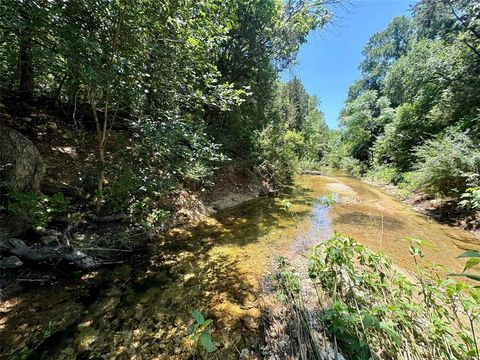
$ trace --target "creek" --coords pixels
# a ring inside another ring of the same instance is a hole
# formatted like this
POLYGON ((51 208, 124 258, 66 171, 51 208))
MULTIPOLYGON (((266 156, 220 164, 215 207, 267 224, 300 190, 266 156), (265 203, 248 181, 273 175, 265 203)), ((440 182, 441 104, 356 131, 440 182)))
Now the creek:
POLYGON ((190 311, 198 309, 214 322, 212 335, 216 350, 209 359, 237 359, 242 348, 256 349, 262 342, 258 335, 261 331, 263 306, 262 299, 262 282, 274 269, 275 257, 282 255, 295 265, 311 246, 323 242, 335 231, 353 238, 372 249, 385 252, 400 270, 409 273, 415 266, 408 249, 409 243, 403 238, 413 236, 430 242, 433 247, 424 249, 425 257, 420 266, 437 263, 445 275, 452 271, 462 271, 463 262, 455 258, 465 249, 478 249, 479 240, 470 233, 438 223, 413 211, 406 205, 377 188, 347 176, 318 176, 306 175, 301 177, 298 186, 279 198, 258 198, 224 210, 194 226, 172 229, 167 236, 157 239, 152 243, 150 255, 109 271, 102 271, 81 277, 90 287, 87 292, 75 290, 66 286, 57 289, 52 295, 52 289, 36 289, 12 299, 12 311, 1 326, 5 344, 21 344, 26 334, 53 324, 52 334, 37 349, 30 358, 59 359, 190 359, 190 342, 187 329, 192 320, 190 311), (322 200, 331 194, 339 201, 331 207, 324 206, 322 200), (282 199, 288 199, 292 206, 291 211, 286 211, 282 199))

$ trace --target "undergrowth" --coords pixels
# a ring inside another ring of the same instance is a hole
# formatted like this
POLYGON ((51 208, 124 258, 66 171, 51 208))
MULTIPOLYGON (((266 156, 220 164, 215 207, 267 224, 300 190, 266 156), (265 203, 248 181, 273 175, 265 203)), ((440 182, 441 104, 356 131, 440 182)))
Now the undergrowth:
MULTIPOLYGON (((308 274, 313 283, 320 310, 317 319, 332 342, 347 359, 456 359, 460 360, 479 359, 479 352, 476 340, 477 323, 480 317, 480 290, 460 281, 442 276, 434 268, 426 272, 418 268, 414 281, 393 269, 391 260, 380 253, 375 253, 353 240, 336 233, 327 242, 313 248, 309 256, 308 274)), ((301 283, 295 273, 289 270, 287 264, 280 262, 277 279, 282 300, 290 303, 299 314, 306 314, 302 299, 301 283)), ((410 252, 416 259, 423 254, 421 250, 422 242, 410 240, 410 252)), ((306 324, 301 331, 310 330, 306 324)), ((321 359, 314 350, 315 358, 321 359)), ((319 347, 318 343, 311 348, 319 347)))

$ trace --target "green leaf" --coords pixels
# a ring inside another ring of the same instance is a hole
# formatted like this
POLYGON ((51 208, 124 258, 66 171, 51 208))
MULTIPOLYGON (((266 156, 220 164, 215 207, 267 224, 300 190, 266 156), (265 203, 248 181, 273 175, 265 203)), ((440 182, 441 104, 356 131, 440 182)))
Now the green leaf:
POLYGON ((211 338, 211 337, 207 332, 203 332, 200 338, 200 342, 201 346, 205 348, 205 350, 209 353, 213 352, 213 344, 211 338))
POLYGON ((480 281, 480 275, 468 274, 464 274, 464 276, 468 278, 476 281, 480 281))
POLYGON ((187 42, 194 46, 198 46, 199 42, 195 39, 191 37, 189 37, 187 41, 189 41, 187 42))
POLYGON ((461 273, 462 274, 454 273, 450 273, 449 276, 462 277, 466 277, 473 280, 478 281, 480 282, 480 275, 469 274, 461 273))
POLYGON ((465 265, 463 272, 464 272, 479 264, 480 264, 480 258, 473 257, 475 258, 469 258, 465 265))
POLYGON ((196 309, 192 312, 192 316, 196 321, 198 324, 202 324, 206 321, 205 320, 203 316, 200 312, 200 311, 196 309))
POLYGON ((457 258, 480 258, 480 251, 472 250, 468 250, 470 251, 467 251, 458 256, 457 258))
POLYGON ((398 333, 394 328, 394 324, 390 321, 381 321, 379 324, 379 328, 390 336, 390 338, 396 342, 398 344, 400 341, 400 337, 398 333))

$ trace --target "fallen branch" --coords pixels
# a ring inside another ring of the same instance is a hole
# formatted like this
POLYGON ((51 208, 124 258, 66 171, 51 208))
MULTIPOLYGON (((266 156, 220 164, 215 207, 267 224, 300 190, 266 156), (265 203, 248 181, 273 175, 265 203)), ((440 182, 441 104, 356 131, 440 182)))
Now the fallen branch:
POLYGON ((120 221, 124 221, 128 219, 128 216, 124 213, 123 212, 119 213, 105 216, 98 216, 92 213, 87 214, 87 217, 91 220, 95 222, 109 222, 120 221))
POLYGON ((134 251, 130 250, 124 249, 108 248, 97 247, 95 248, 79 248, 79 250, 88 251, 104 251, 121 252, 128 252, 130 253, 134 251))
POLYGON ((7 239, 6 245, 10 253, 17 256, 22 259, 34 262, 55 262, 64 261, 80 269, 86 270, 91 269, 97 266, 96 261, 92 258, 84 253, 74 249, 73 247, 64 245, 53 247, 32 248, 28 246, 21 240, 15 238, 7 239))

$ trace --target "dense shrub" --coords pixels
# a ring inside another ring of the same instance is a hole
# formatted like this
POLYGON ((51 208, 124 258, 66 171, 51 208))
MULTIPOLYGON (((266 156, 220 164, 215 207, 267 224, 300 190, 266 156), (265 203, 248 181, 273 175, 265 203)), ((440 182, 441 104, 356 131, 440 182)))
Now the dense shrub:
POLYGON ((300 166, 298 154, 298 149, 303 145, 303 137, 294 131, 291 131, 282 126, 269 126, 258 134, 257 143, 257 147, 258 155, 261 160, 258 170, 266 182, 266 183, 275 187, 283 187, 292 183, 295 177, 300 171, 300 166))
POLYGON ((466 133, 452 131, 448 131, 443 134, 438 136, 415 149, 415 155, 417 160, 413 177, 414 185, 432 195, 454 195, 465 191, 467 185, 467 174, 472 173, 478 173, 480 169, 480 151, 473 141, 466 133))
POLYGON ((365 164, 364 164, 359 160, 349 156, 342 158, 338 166, 340 169, 352 175, 352 176, 359 177, 364 173, 365 169, 365 164))
POLYGON ((373 181, 386 184, 391 183, 396 183, 402 175, 399 172, 395 167, 387 165, 374 165, 366 172, 365 177, 373 181))

